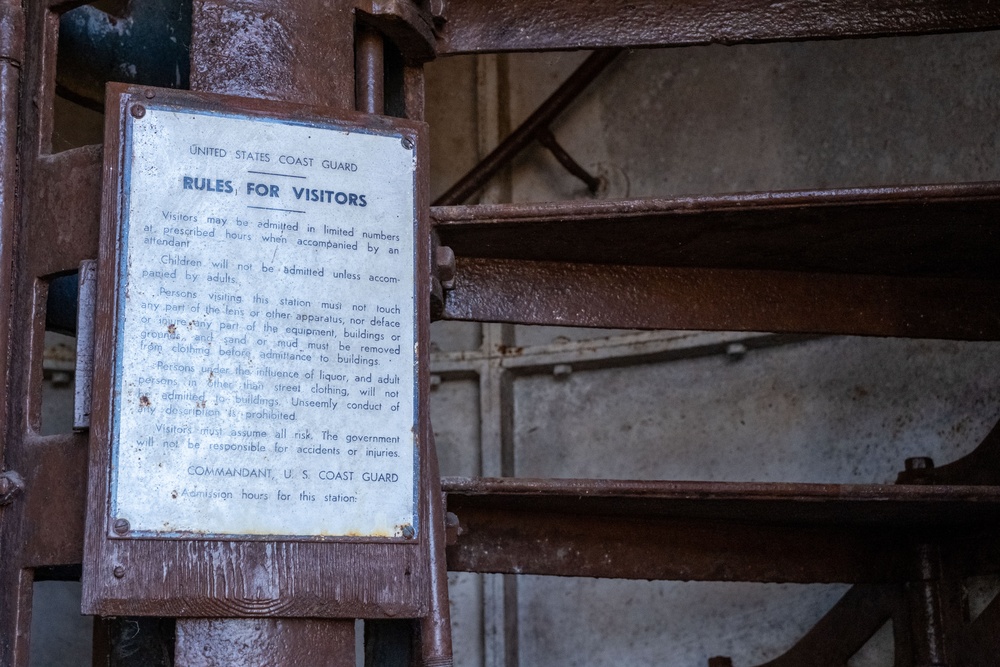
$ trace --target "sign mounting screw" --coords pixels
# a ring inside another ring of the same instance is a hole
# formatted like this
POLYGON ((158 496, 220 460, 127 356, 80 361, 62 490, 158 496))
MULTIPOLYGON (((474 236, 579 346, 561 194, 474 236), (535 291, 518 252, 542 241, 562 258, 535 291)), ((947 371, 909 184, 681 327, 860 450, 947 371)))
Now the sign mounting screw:
POLYGON ((125 574, 125 569, 123 565, 118 565, 113 568, 113 576, 119 579, 123 578, 125 574))
POLYGON ((130 528, 129 522, 125 519, 118 519, 114 521, 113 528, 114 532, 120 535, 123 535, 129 532, 130 528))
POLYGON ((404 148, 408 150, 412 149, 414 145, 412 139, 408 137, 402 137, 401 143, 404 148))
POLYGON ((134 118, 139 119, 145 116, 146 110, 144 106, 140 104, 136 104, 131 107, 131 114, 134 118))

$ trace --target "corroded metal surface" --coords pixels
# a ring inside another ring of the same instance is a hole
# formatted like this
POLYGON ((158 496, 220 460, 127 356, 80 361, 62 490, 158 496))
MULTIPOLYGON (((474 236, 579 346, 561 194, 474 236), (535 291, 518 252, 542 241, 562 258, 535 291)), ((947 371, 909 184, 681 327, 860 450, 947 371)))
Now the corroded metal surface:
POLYGON ((253 97, 290 101, 348 109, 353 107, 353 3, 342 1, 304 0, 276 3, 269 0, 195 0, 191 64, 191 89, 253 97))
POLYGON ((323 622, 309 619, 262 619, 230 620, 188 620, 178 623, 174 663, 178 667, 226 667, 237 665, 252 667, 270 667, 276 665, 307 665, 319 667, 355 667, 354 621, 323 622))
POLYGON ((929 0, 917 3, 894 0, 840 0, 818 3, 784 3, 765 0, 687 0, 667 3, 656 0, 560 0, 496 2, 492 0, 465 0, 447 3, 438 54, 475 52, 702 44, 752 42, 797 39, 819 39, 991 29, 1000 27, 1000 8, 974 0, 929 0))
POLYGON ((444 319, 592 327, 829 333, 884 336, 993 340, 1000 336, 1000 294, 994 281, 959 279, 690 268, 673 268, 465 258, 458 256, 454 290, 448 294, 444 319))
POLYGON ((459 518, 458 541, 448 548, 450 570, 645 579, 872 583, 915 580, 920 578, 910 553, 927 535, 948 535, 954 542, 945 557, 957 569, 969 575, 983 566, 967 559, 970 547, 995 552, 1000 539, 994 525, 1000 514, 1000 489, 976 487, 924 487, 674 482, 631 482, 606 480, 445 479, 449 510, 459 518))
POLYGON ((1000 209, 1000 183, 981 183, 730 194, 651 199, 441 207, 432 208, 432 220, 441 239, 461 257, 643 266, 704 267, 886 275, 975 277, 1000 280, 1000 268, 994 260, 1000 249, 1000 224, 995 220, 1000 209))

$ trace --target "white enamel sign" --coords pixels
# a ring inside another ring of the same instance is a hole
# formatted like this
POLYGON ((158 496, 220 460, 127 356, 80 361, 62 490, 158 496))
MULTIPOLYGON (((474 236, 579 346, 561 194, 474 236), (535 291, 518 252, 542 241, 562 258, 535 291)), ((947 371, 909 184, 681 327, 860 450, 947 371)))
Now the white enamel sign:
POLYGON ((119 299, 115 406, 113 413, 112 526, 127 521, 130 536, 242 535, 412 537, 416 526, 414 226, 415 150, 411 140, 395 135, 150 105, 127 121, 125 148, 125 195, 119 299))

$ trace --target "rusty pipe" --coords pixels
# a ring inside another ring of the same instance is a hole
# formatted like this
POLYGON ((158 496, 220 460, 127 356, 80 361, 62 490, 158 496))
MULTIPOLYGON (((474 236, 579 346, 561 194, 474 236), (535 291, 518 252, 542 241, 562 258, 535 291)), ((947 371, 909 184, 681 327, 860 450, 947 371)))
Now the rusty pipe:
POLYGON ((428 449, 427 497, 430 525, 428 531, 428 548, 430 556, 430 613, 421 620, 421 650, 424 667, 449 667, 453 666, 449 599, 448 592, 444 498, 441 488, 439 466, 435 441, 432 434, 428 449))
POLYGON ((460 205, 481 188, 502 168, 526 147, 548 129, 551 124, 624 49, 614 48, 599 50, 590 55, 550 97, 545 100, 532 114, 485 158, 435 201, 433 205, 440 206, 460 205))
POLYGON ((381 35, 369 27, 359 25, 356 35, 355 59, 356 109, 360 111, 371 114, 383 114, 385 106, 384 99, 384 45, 381 35))

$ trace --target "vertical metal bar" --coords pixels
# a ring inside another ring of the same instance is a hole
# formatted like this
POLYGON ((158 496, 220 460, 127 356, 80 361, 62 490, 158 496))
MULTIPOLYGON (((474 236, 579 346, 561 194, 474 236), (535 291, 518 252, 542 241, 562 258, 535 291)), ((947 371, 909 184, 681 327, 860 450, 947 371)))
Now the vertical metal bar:
POLYGON ((432 523, 428 531, 430 559, 431 608, 430 614, 421 620, 421 651, 424 667, 450 667, 453 663, 449 600, 447 574, 444 501, 440 486, 440 475, 436 444, 433 439, 428 448, 429 457, 426 490, 429 502, 428 515, 432 523))
POLYGON ((920 544, 917 548, 917 562, 919 579, 910 584, 910 599, 912 634, 914 645, 914 666, 919 667, 947 667, 944 607, 940 590, 941 580, 940 553, 938 546, 931 544, 920 544))
POLYGON ((78 276, 77 337, 74 392, 74 430, 85 430, 90 428, 91 404, 91 393, 93 381, 94 345, 94 319, 97 295, 96 283, 97 271, 97 260, 87 260, 81 263, 78 276))
MULTIPOLYGON (((195 0, 193 16, 191 84, 193 89, 350 109, 355 85, 352 49, 354 26, 353 3, 348 0, 287 0, 281 1, 195 0), (252 36, 244 32, 247 25, 254 26, 252 36)), ((175 664, 179 667, 244 664, 293 665, 321 665, 355 667, 355 620, 320 621, 304 619, 178 619, 175 664)))
POLYGON ((382 37, 374 30, 365 26, 359 26, 357 31, 355 52, 356 88, 356 110, 371 114, 383 114, 385 109, 384 94, 384 47, 382 37))
MULTIPOLYGON (((9 53, 0 52, 0 380, 7 386, 11 321, 11 287, 13 283, 13 252, 18 209, 17 184, 18 117, 20 70, 20 61, 18 52, 23 50, 23 38, 24 22, 19 3, 5 2, 0 8, 3 19, 0 23, 0 42, 9 53)), ((7 410, 7 401, 0 401, 0 424, 6 424, 7 410)), ((0 462, 3 461, 4 442, 0 442, 0 462)))
MULTIPOLYGON (((12 344, 12 330, 14 322, 15 249, 20 216, 18 159, 21 62, 24 51, 25 20, 19 0, 0 0, 0 380, 7 389, 6 395, 0 400, 0 470, 7 470, 21 442, 11 408, 18 397, 10 392, 13 361, 12 344)), ((16 503, 0 511, 0 545, 3 549, 3 556, 0 560, 0 664, 18 666, 27 665, 32 585, 32 573, 22 568, 19 530, 22 513, 16 503)))
POLYGON ((425 79, 423 66, 404 66, 403 78, 404 96, 404 112, 406 118, 423 121, 425 113, 425 79))

